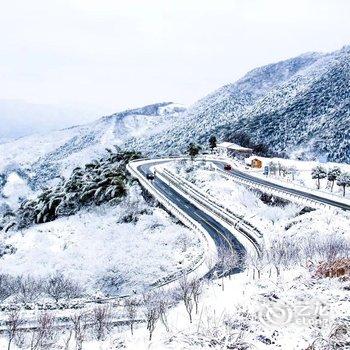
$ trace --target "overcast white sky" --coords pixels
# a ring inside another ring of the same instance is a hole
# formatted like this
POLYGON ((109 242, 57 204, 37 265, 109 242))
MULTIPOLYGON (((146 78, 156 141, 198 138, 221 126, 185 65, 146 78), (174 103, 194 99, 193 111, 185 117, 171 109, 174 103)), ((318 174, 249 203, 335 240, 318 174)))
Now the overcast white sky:
POLYGON ((1 44, 0 65, 0 99, 20 99, 31 103, 82 106, 89 108, 100 107, 104 113, 161 101, 173 101, 189 104, 224 84, 234 81, 249 70, 258 66, 294 56, 307 51, 332 51, 350 43, 350 1, 346 0, 146 0, 141 1, 97 0, 2 0, 0 15, 0 40, 1 44))

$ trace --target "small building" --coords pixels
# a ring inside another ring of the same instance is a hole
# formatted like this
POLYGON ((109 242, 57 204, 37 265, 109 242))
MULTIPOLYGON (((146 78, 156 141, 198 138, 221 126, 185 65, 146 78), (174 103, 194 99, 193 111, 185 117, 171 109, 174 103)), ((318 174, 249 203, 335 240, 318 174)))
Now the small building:
POLYGON ((261 160, 257 158, 253 158, 251 161, 251 167, 254 168, 262 168, 262 162, 261 160))
POLYGON ((245 159, 245 163, 246 165, 252 167, 250 168, 255 168, 259 169, 263 168, 265 164, 263 163, 266 163, 264 158, 261 158, 256 156, 252 156, 245 159))
POLYGON ((216 151, 219 155, 231 157, 240 159, 244 159, 251 156, 253 151, 251 148, 246 148, 236 144, 228 142, 223 142, 218 144, 217 143, 216 151))

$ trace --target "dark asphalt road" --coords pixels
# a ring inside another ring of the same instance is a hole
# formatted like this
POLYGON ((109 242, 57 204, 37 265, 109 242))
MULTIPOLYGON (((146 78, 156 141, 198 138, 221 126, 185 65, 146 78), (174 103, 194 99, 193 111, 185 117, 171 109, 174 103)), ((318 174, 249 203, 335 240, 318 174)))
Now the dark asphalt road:
MULTIPOLYGON (((220 249, 227 249, 234 250, 242 260, 246 253, 246 251, 244 247, 231 232, 209 215, 197 207, 157 177, 153 181, 153 186, 172 202, 175 204, 185 212, 192 218, 202 225, 212 238, 214 241, 220 254, 220 249)), ((151 170, 149 168, 162 162, 155 162, 155 163, 138 166, 138 170, 145 176, 151 170)), ((238 272, 238 268, 237 270, 231 271, 231 273, 238 272)))
MULTIPOLYGON (((236 251, 242 262, 246 253, 246 251, 244 247, 230 231, 212 217, 190 202, 186 198, 170 187, 164 182, 157 177, 153 181, 154 187, 164 195, 168 199, 175 204, 201 225, 209 234, 217 246, 219 253, 221 248, 228 249, 236 251)), ((295 189, 286 188, 281 185, 270 182, 266 180, 257 178, 246 173, 233 168, 232 170, 228 172, 243 179, 252 181, 256 183, 273 187, 277 190, 281 190, 310 199, 314 200, 345 210, 350 210, 350 206, 330 199, 326 199, 322 197, 295 189)), ((137 166, 138 170, 146 177, 146 174, 150 172, 150 168, 155 165, 168 162, 168 160, 156 161, 153 163, 137 166)), ((211 161, 216 165, 223 170, 226 163, 222 161, 211 161)), ((241 271, 241 268, 237 268, 228 273, 233 273, 241 271)), ((220 267, 216 266, 215 271, 221 273, 220 267)), ((213 273, 213 270, 209 275, 213 273)))
MULTIPOLYGON (((243 179, 253 181, 259 184, 266 185, 274 188, 277 190, 282 190, 286 192, 304 197, 307 199, 315 200, 344 210, 350 210, 350 206, 340 202, 334 200, 328 199, 312 194, 295 189, 286 188, 281 185, 262 179, 257 178, 246 173, 240 171, 233 168, 231 171, 225 171, 231 173, 243 179)), ((227 163, 220 161, 211 161, 221 169, 224 170, 224 165, 227 163)))

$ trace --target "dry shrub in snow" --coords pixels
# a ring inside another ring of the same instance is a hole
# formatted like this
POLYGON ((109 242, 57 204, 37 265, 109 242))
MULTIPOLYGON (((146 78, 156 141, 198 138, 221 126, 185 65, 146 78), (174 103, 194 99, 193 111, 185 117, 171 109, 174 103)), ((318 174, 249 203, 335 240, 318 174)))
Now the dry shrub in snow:
POLYGON ((323 262, 319 264, 316 270, 315 275, 318 277, 338 277, 345 276, 350 277, 350 259, 348 258, 342 258, 344 259, 340 259, 329 262, 323 262))
POLYGON ((44 284, 44 289, 45 293, 51 297, 57 302, 61 299, 64 298, 70 299, 80 297, 82 294, 82 289, 78 283, 60 273, 55 274, 50 276, 44 284))
POLYGON ((8 314, 8 318, 6 324, 6 332, 8 339, 8 350, 12 349, 11 348, 12 343, 19 335, 21 326, 23 325, 24 321, 21 314, 19 310, 13 310, 8 314))
POLYGON ((278 277, 281 273, 282 269, 290 269, 296 266, 318 266, 319 271, 316 273, 319 277, 333 274, 338 275, 346 275, 348 270, 345 262, 350 255, 350 244, 348 240, 342 236, 336 235, 309 236, 300 238, 293 236, 279 235, 266 242, 261 246, 262 250, 260 255, 252 254, 248 255, 246 262, 247 266, 253 268, 253 277, 255 280, 255 270, 259 279, 263 271, 270 266, 270 271, 269 275, 271 278, 271 267, 275 268, 278 277), (338 268, 338 272, 334 271, 338 268))
POLYGON ((92 317, 91 315, 93 328, 97 340, 104 340, 112 328, 111 322, 112 312, 110 305, 101 305, 95 307, 92 312, 92 317))
POLYGON ((70 321, 73 328, 73 332, 76 344, 76 350, 82 350, 83 342, 86 340, 88 333, 87 331, 89 326, 89 321, 88 314, 84 312, 83 312, 72 315, 70 318, 70 321))
POLYGON ((37 323, 37 327, 32 333, 30 343, 30 350, 45 349, 51 349, 58 340, 58 335, 55 329, 55 318, 46 311, 38 316, 37 323))
POLYGON ((243 312, 237 308, 237 313, 233 315, 229 316, 225 314, 214 312, 203 315, 194 329, 190 329, 173 335, 166 341, 166 345, 172 345, 176 344, 178 349, 213 349, 218 350, 224 349, 247 350, 253 348, 245 339, 248 332, 250 333, 249 322, 251 315, 243 312))
POLYGON ((302 251, 304 260, 314 263, 325 262, 329 263, 342 258, 346 258, 350 256, 350 244, 348 240, 342 236, 334 234, 335 235, 330 235, 318 237, 307 238, 301 241, 302 251))
POLYGON ((343 237, 339 236, 335 236, 327 236, 319 240, 319 247, 318 247, 320 258, 325 261, 333 261, 341 257, 345 257, 350 255, 350 246, 349 242, 343 237))
POLYGON ((306 350, 323 350, 344 349, 349 349, 350 341, 350 320, 347 318, 340 318, 335 321, 330 330, 327 330, 327 335, 317 337, 312 343, 311 345, 306 348, 306 350))

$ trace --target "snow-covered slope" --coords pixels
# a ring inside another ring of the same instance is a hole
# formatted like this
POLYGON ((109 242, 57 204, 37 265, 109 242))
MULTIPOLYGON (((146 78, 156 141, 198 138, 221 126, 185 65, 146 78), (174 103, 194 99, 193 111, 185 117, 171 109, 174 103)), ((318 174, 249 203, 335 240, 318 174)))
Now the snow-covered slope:
POLYGON ((92 159, 100 157, 105 148, 117 145, 138 150, 147 155, 158 155, 182 153, 187 147, 189 142, 197 142, 207 144, 209 137, 214 134, 222 139, 241 131, 250 135, 253 142, 268 144, 272 151, 305 158, 321 157, 336 162, 350 162, 350 46, 343 49, 329 54, 309 53, 290 59, 255 69, 236 82, 225 86, 203 98, 187 110, 180 106, 172 103, 160 103, 118 113, 98 120, 92 123, 53 132, 43 135, 35 135, 0 144, 0 173, 6 176, 14 171, 28 177, 33 188, 37 188, 60 176, 67 176, 74 167, 84 164, 92 159))
POLYGON ((328 54, 309 53, 287 60, 255 69, 235 83, 223 87, 199 101, 185 113, 186 123, 176 123, 165 132, 154 134, 145 139, 133 139, 130 143, 133 147, 140 148, 151 154, 182 152, 191 141, 206 143, 212 133, 223 139, 227 135, 232 135, 236 132, 247 132, 255 143, 267 143, 275 152, 285 152, 290 155, 303 153, 304 157, 322 156, 327 157, 329 161, 350 161, 350 89, 350 47, 345 47, 341 50, 328 54))
POLYGON ((4 255, 1 260, 1 273, 8 273, 13 276, 20 275, 29 275, 33 277, 40 278, 59 272, 77 281, 88 293, 95 294, 99 289, 112 295, 129 294, 132 290, 141 292, 160 279, 171 275, 191 266, 202 252, 202 247, 196 235, 186 228, 176 224, 167 213, 148 204, 141 195, 141 189, 137 186, 132 186, 128 194, 117 206, 103 205, 82 210, 75 215, 60 218, 50 223, 35 225, 30 228, 12 233, 0 241, 0 246, 8 245, 15 248, 15 253, 4 255), (134 221, 128 222, 124 218, 133 215, 134 221))
POLYGON ((0 144, 0 174, 7 176, 14 172, 28 177, 32 186, 36 188, 59 176, 66 176, 70 174, 71 170, 101 156, 105 149, 114 145, 121 145, 130 137, 140 138, 153 133, 161 131, 185 110, 182 106, 171 103, 161 103, 126 111, 102 118, 92 123, 69 128, 44 134, 36 134, 10 142, 0 144))

